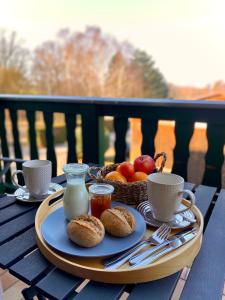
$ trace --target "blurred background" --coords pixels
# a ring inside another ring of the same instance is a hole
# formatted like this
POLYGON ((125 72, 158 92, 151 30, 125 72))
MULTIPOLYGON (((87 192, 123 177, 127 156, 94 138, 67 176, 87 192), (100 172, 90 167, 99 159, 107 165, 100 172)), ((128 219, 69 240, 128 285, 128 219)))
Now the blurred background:
MULTIPOLYGON (((196 100, 197 99, 225 100, 225 20, 224 16, 225 0, 191 0, 187 1, 171 0, 122 0, 107 1, 99 0, 8 0, 1 1, 0 20, 0 94, 35 94, 110 97, 124 98, 167 98, 196 100)), ((207 123, 195 123, 195 130, 190 143, 190 166, 188 175, 192 182, 200 183, 204 172, 204 158, 208 146, 206 136, 207 123)), ((171 169, 173 162, 173 151, 176 142, 174 132, 175 121, 160 121, 155 139, 156 152, 165 151, 168 155, 167 171, 171 169)), ((64 115, 54 113, 54 133, 58 165, 58 174, 62 173, 62 165, 66 162, 67 152, 66 132, 64 115)), ((139 119, 130 119, 127 137, 127 159, 133 161, 141 152, 141 125, 139 119)), ((112 118, 106 116, 104 125, 105 149, 105 164, 114 160, 114 134, 112 118)), ((24 159, 29 157, 28 136, 28 125, 23 111, 19 111, 19 129, 24 159)), ((45 157, 46 153, 45 129, 42 114, 37 112, 36 127, 40 159, 45 157)), ((78 116, 76 130, 78 159, 82 162, 81 120, 78 116)), ((7 115, 6 120, 7 136, 12 157, 13 155, 11 123, 7 115)))

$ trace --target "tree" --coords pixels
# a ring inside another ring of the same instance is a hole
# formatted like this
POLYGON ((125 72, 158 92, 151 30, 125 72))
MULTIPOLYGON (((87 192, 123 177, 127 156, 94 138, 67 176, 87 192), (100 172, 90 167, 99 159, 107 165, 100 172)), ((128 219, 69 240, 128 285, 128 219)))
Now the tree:
POLYGON ((119 98, 124 97, 141 97, 143 92, 143 87, 141 75, 142 75, 142 71, 140 67, 136 65, 129 59, 124 56, 120 49, 112 58, 109 67, 108 73, 106 77, 105 88, 105 92, 106 96, 119 98))
POLYGON ((108 35, 103 34, 99 27, 87 27, 84 32, 75 32, 71 33, 68 29, 61 30, 54 41, 45 42, 35 49, 33 62, 32 73, 40 93, 67 95, 92 96, 127 97, 167 97, 167 85, 161 73, 154 67, 154 63, 151 58, 144 52, 136 50, 133 46, 126 42, 119 43, 116 39, 108 35))
POLYGON ((61 75, 64 71, 62 47, 55 42, 49 42, 45 42, 39 47, 35 51, 33 60, 32 73, 33 78, 37 88, 40 93, 55 94, 55 95, 60 94, 61 85, 62 79, 61 75))
POLYGON ((143 51, 137 50, 134 55, 133 64, 138 66, 143 69, 142 70, 143 89, 143 93, 142 97, 147 98, 166 98, 168 95, 168 88, 165 79, 161 73, 155 66, 155 64, 151 57, 147 53, 143 51))
POLYGON ((1 30, 0 33, 0 93, 19 93, 24 92, 28 85, 28 81, 26 76, 27 68, 27 64, 29 56, 29 52, 26 48, 22 46, 22 42, 18 38, 16 32, 8 32, 1 30))
POLYGON ((32 71, 36 83, 37 83, 40 91, 50 94, 79 95, 80 96, 101 96, 104 92, 104 84, 105 74, 107 70, 108 62, 114 53, 117 46, 116 40, 112 37, 103 35, 100 29, 96 27, 88 27, 84 33, 78 32, 71 33, 69 30, 65 29, 59 32, 55 41, 45 42, 35 50, 32 71))

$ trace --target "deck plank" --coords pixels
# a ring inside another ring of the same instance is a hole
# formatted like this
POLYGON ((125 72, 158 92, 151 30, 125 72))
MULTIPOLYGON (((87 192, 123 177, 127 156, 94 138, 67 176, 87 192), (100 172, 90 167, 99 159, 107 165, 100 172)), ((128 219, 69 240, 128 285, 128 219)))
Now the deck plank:
POLYGON ((205 217, 215 194, 217 189, 215 187, 211 187, 203 185, 199 185, 196 189, 195 191, 196 201, 197 206, 200 210, 204 217, 205 217))
POLYGON ((14 202, 15 204, 16 198, 17 197, 11 197, 13 196, 7 197, 9 196, 4 196, 0 198, 0 210, 5 208, 13 204, 14 202))
POLYGON ((114 300, 119 298, 123 292, 125 288, 125 285, 121 284, 116 284, 110 285, 105 283, 101 283, 93 281, 90 281, 81 291, 75 298, 77 300, 84 300, 88 299, 97 300, 101 299, 114 300))
POLYGON ((182 300, 190 299, 190 294, 193 300, 200 300, 221 299, 222 297, 224 283, 225 273, 225 258, 224 260, 225 248, 224 236, 225 230, 225 220, 224 216, 225 208, 225 190, 221 190, 217 201, 216 202, 215 207, 209 220, 207 227, 205 231, 203 243, 200 252, 192 266, 183 291, 181 297, 182 300))
POLYGON ((34 217, 35 219, 36 209, 34 209, 24 214, 19 217, 12 220, 11 221, 6 223, 0 227, 0 233, 1 231, 0 238, 0 245, 5 242, 17 235, 28 229, 33 226, 35 222, 34 217))
POLYGON ((25 255, 35 248, 36 244, 35 232, 34 228, 31 228, 17 237, 16 237, 8 242, 0 246, 0 267, 4 268, 8 267, 15 262, 20 259, 25 255))
POLYGON ((39 292, 45 296, 50 298, 51 299, 55 299, 62 300, 72 292, 73 292, 75 288, 79 285, 80 285, 83 280, 81 278, 73 276, 58 269, 54 269, 53 271, 49 273, 49 274, 36 284, 36 287, 39 292))
POLYGON ((10 273, 11 273, 18 278, 26 283, 31 285, 36 281, 40 280, 43 275, 48 273, 53 267, 50 262, 47 261, 38 249, 35 250, 28 255, 24 257, 19 261, 10 267, 9 268, 10 273))
POLYGON ((7 222, 8 222, 17 217, 18 217, 23 214, 29 211, 34 209, 35 207, 35 205, 28 205, 24 204, 24 205, 18 203, 12 204, 14 205, 9 206, 2 210, 0 210, 0 225, 2 225, 7 222))

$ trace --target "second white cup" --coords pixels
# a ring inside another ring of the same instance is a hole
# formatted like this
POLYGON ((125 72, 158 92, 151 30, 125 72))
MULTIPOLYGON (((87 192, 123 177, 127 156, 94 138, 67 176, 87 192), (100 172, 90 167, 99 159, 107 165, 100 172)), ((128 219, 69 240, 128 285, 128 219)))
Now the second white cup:
POLYGON ((152 211, 153 217, 157 220, 165 222, 169 222, 173 219, 175 214, 181 213, 190 209, 195 202, 195 197, 193 193, 189 190, 184 190, 184 179, 180 176, 175 174, 163 173, 154 173, 149 175, 147 179, 147 187, 148 199, 152 207, 152 211), (183 209, 178 210, 180 206, 184 193, 188 194, 190 198, 190 205, 183 209))
POLYGON ((31 196, 32 196, 38 199, 42 198, 46 195, 47 195, 49 187, 51 182, 52 170, 52 165, 51 161, 47 160, 30 160, 28 161, 27 161, 22 164, 22 169, 24 170, 19 170, 13 173, 12 176, 12 180, 13 184, 29 192, 31 196), (15 178, 20 172, 24 177, 26 188, 20 185, 16 182, 15 178))

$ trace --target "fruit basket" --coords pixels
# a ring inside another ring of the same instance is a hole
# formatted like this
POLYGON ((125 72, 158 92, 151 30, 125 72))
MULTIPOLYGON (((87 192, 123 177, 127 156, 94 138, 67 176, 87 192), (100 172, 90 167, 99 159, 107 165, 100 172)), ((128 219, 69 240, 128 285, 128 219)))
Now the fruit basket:
MULTIPOLYGON (((119 181, 114 181, 108 180, 104 177, 110 172, 115 171, 120 164, 113 164, 102 167, 103 168, 97 167, 91 167, 88 173, 91 178, 99 183, 105 183, 110 184, 114 186, 114 192, 112 196, 112 200, 117 200, 126 204, 131 205, 138 205, 139 203, 147 200, 147 181, 143 181, 131 182, 124 183, 119 181), (96 175, 93 174, 94 171, 96 175)), ((162 158, 161 164, 159 168, 154 170, 154 172, 162 172, 166 162, 167 156, 165 152, 157 153, 154 159, 155 163, 161 156, 162 158)))

